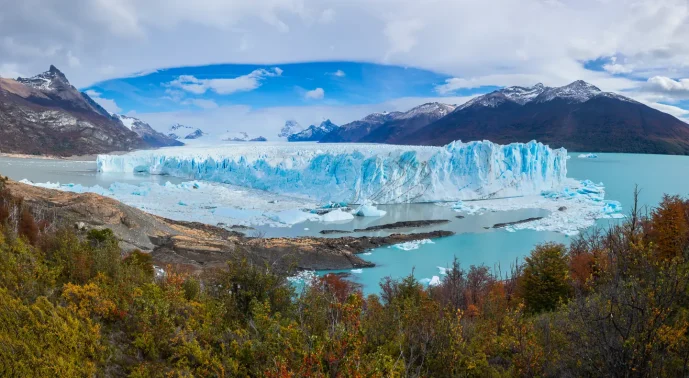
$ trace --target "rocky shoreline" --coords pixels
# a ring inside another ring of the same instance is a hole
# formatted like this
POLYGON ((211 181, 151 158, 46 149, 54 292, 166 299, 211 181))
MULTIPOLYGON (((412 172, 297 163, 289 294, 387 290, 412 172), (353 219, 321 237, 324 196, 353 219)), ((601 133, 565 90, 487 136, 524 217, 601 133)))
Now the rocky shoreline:
POLYGON ((503 228, 514 225, 526 223, 536 221, 544 218, 542 217, 531 217, 533 218, 529 218, 522 220, 512 222, 500 223, 494 224, 492 228, 503 228))
MULTIPOLYGON (((383 237, 352 237, 330 238, 308 237, 286 238, 253 238, 236 231, 200 223, 175 221, 149 214, 121 203, 113 199, 90 193, 79 194, 31 186, 10 180, 6 186, 14 196, 23 198, 37 219, 45 219, 53 223, 76 228, 82 232, 92 229, 110 228, 120 241, 120 245, 125 253, 137 249, 151 254, 155 264, 159 266, 174 265, 197 271, 224 266, 227 260, 244 259, 256 264, 268 264, 279 270, 301 269, 318 270, 334 270, 370 267, 375 265, 356 255, 370 249, 409 241, 450 236, 452 232, 442 231, 408 234, 395 234, 383 237)), ((416 225, 399 227, 420 227, 416 225)))
POLYGON ((361 229, 354 229, 353 231, 343 230, 321 230, 320 233, 325 235, 328 234, 346 234, 360 232, 382 231, 387 230, 392 230, 406 228, 413 228, 426 227, 434 225, 449 223, 449 220, 421 220, 417 221, 402 221, 393 223, 374 226, 369 227, 361 229))

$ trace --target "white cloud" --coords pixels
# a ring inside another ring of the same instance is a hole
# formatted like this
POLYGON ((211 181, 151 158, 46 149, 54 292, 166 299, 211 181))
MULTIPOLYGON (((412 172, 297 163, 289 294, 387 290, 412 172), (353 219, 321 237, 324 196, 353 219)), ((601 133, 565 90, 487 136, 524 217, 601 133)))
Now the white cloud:
POLYGON ((671 78, 662 76, 655 76, 648 79, 646 89, 659 94, 666 96, 670 99, 677 100, 685 99, 689 98, 689 79, 685 79, 675 80, 671 78))
POLYGON ((168 84, 169 86, 181 89, 194 94, 205 94, 209 89, 220 95, 227 95, 238 92, 254 90, 261 86, 262 82, 265 78, 279 76, 283 73, 282 69, 277 67, 268 70, 262 69, 258 69, 246 75, 240 76, 236 78, 226 79, 199 79, 190 75, 182 75, 168 84))
POLYGON ((689 116, 689 110, 685 109, 675 106, 665 104, 657 103, 647 103, 647 105, 661 111, 672 115, 679 118, 684 118, 689 116))
POLYGON ((628 74, 633 72, 633 67, 627 65, 616 63, 611 63, 603 65, 603 69, 608 72, 612 74, 628 74))
POLYGON ((482 86, 488 84, 482 84, 483 81, 477 78, 472 78, 468 79, 462 78, 450 78, 445 81, 445 84, 439 85, 435 87, 436 92, 442 95, 454 92, 460 89, 469 89, 478 88, 482 86))
POLYGON ((337 77, 344 77, 346 76, 345 72, 341 70, 338 70, 334 72, 333 75, 337 77))
POLYGON ((396 53, 407 53, 417 44, 418 40, 416 33, 423 28, 423 23, 417 19, 411 19, 409 20, 395 20, 388 22, 384 29, 384 33, 390 42, 390 46, 388 50, 388 55, 396 53))
POLYGON ((81 65, 80 59, 73 55, 72 51, 71 50, 67 52, 67 59, 69 67, 73 68, 82 66, 81 65))
POLYGON ((2 63, 4 64, 0 64, 0 77, 7 78, 13 78, 13 79, 21 76, 25 76, 26 75, 22 75, 19 71, 18 65, 13 63, 2 63))
POLYGON ((323 88, 318 88, 308 91, 306 91, 304 95, 305 99, 309 99, 318 100, 323 99, 325 95, 323 88))
POLYGON ((321 13, 320 19, 319 17, 319 22, 323 24, 328 24, 332 22, 334 20, 335 12, 333 9, 330 8, 325 10, 321 13))
POLYGON ((116 103, 114 100, 101 97, 101 93, 94 90, 88 90, 84 92, 107 111, 112 114, 121 114, 122 110, 116 103))

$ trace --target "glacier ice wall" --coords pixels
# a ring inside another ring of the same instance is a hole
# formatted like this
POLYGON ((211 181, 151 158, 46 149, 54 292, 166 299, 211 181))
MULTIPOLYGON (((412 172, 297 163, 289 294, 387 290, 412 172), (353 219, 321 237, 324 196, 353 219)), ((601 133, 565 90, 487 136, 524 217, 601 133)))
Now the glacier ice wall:
POLYGON ((185 147, 135 152, 123 155, 98 155, 97 162, 99 172, 140 172, 219 182, 324 201, 345 201, 351 203, 394 203, 450 201, 529 195, 561 186, 566 177, 566 149, 554 149, 537 142, 499 145, 486 141, 464 143, 457 141, 441 147, 374 145, 354 144, 289 146, 276 144, 262 145, 229 145, 213 148, 185 147))

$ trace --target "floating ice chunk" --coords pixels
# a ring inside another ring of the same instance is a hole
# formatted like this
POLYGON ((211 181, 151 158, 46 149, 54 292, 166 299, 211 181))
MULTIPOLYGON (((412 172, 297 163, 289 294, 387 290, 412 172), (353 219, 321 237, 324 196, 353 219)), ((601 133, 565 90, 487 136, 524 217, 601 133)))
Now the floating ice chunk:
POLYGON ((439 274, 444 275, 448 274, 446 273, 451 269, 444 267, 442 267, 438 266, 439 274))
POLYGON ((467 207, 463 201, 459 200, 452 206, 453 209, 459 211, 463 211, 467 209, 467 207))
POLYGON ((325 214, 321 216, 321 222, 345 222, 353 220, 354 216, 350 213, 343 211, 339 208, 325 214))
POLYGON ((419 280, 420 283, 430 286, 436 286, 440 285, 441 281, 439 277, 438 276, 434 276, 431 278, 424 278, 419 280))
POLYGON ((287 210, 275 213, 269 216, 269 218, 280 223, 291 225, 300 223, 311 220, 317 220, 320 218, 315 214, 309 213, 298 209, 294 209, 290 210, 287 210))
POLYGON ((518 143, 502 146, 486 141, 468 143, 454 142, 442 147, 346 144, 320 145, 232 145, 214 148, 192 147, 167 148, 158 150, 138 151, 123 155, 98 155, 97 164, 99 172, 130 172, 145 171, 156 174, 219 182, 322 201, 367 203, 396 203, 452 201, 493 197, 524 196, 558 188, 566 177, 566 152, 563 148, 554 150, 538 142, 518 143))
POLYGON ((361 255, 368 256, 372 255, 372 252, 365 252, 367 253, 364 253, 361 255))
POLYGON ((372 205, 362 205, 356 210, 355 215, 359 216, 368 217, 381 217, 385 215, 387 211, 381 210, 380 210, 376 207, 372 205))
POLYGON ((421 245, 428 244, 436 244, 430 239, 423 239, 421 240, 413 241, 396 244, 391 246, 391 248, 394 248, 407 251, 419 249, 421 245))
POLYGON ((180 201, 179 200, 178 205, 183 206, 188 206, 184 201, 180 201))
POLYGON ((583 159, 595 159, 599 156, 593 153, 588 153, 586 154, 582 154, 578 155, 578 158, 583 159))
POLYGON ((309 270, 299 271, 296 275, 287 278, 288 281, 294 285, 299 286, 310 286, 315 279, 316 279, 317 275, 314 271, 309 270))
POLYGON ((620 202, 611 200, 609 201, 605 201, 605 204, 603 208, 603 213, 608 214, 608 215, 618 213, 621 211, 622 207, 620 202))
POLYGON ((352 268, 351 273, 356 274, 361 274, 363 273, 363 269, 353 269, 352 268))

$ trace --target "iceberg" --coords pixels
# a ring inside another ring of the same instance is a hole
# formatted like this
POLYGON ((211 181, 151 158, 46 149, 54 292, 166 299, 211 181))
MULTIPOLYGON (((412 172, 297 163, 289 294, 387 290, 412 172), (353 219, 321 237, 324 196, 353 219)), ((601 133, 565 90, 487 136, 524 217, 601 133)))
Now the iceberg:
POLYGON ((325 214, 321 216, 321 222, 344 222, 351 221, 354 217, 351 213, 345 212, 338 208, 325 214))
POLYGON ((439 276, 432 276, 432 278, 424 278, 418 281, 421 283, 426 285, 430 287, 435 286, 437 286, 441 284, 441 280, 440 280, 439 276))
POLYGON ((587 154, 582 154, 578 155, 578 158, 583 159, 595 159, 599 156, 593 153, 589 153, 587 154))
POLYGON ((325 202, 370 203, 377 204, 451 201, 521 196, 559 188, 566 177, 566 150, 551 148, 535 141, 502 145, 486 141, 464 143, 458 140, 442 147, 359 144, 305 145, 272 144, 232 145, 211 148, 193 147, 177 147, 134 152, 122 155, 98 155, 97 164, 99 172, 145 173, 216 182, 325 202))
POLYGON ((372 205, 362 205, 355 211, 355 215, 365 217, 381 217, 385 215, 386 211, 378 209, 378 208, 372 205))

